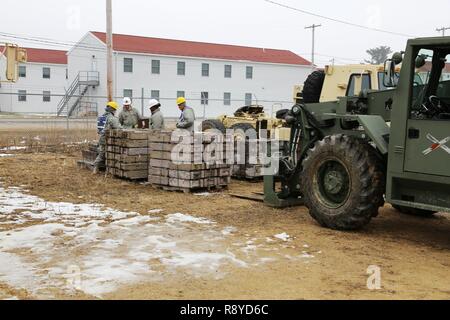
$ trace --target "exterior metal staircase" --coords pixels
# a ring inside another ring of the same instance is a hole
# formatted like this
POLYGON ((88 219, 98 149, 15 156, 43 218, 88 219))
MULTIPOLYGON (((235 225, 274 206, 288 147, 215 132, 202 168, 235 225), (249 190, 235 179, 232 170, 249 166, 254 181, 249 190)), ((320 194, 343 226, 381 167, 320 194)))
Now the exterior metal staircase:
POLYGON ((57 106, 57 116, 63 116, 70 117, 77 113, 81 106, 86 106, 86 104, 91 104, 93 107, 94 103, 82 101, 89 88, 94 88, 99 85, 99 72, 95 71, 81 71, 74 80, 64 96, 57 106))

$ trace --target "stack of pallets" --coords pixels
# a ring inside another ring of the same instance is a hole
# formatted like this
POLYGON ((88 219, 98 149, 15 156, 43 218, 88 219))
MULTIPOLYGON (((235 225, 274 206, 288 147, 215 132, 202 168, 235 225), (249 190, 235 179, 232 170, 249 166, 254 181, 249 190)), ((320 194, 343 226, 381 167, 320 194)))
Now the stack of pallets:
MULTIPOLYGON (((90 143, 89 146, 87 150, 83 150, 82 153, 82 160, 78 160, 78 165, 80 168, 84 168, 93 171, 94 167, 94 163, 98 155, 98 150, 97 152, 98 144, 96 143, 90 143)), ((99 169, 104 172, 105 168, 106 167, 101 167, 99 169)))
POLYGON ((149 130, 111 130, 106 133, 106 169, 107 173, 119 178, 131 180, 146 180, 148 176, 148 142, 149 130))
POLYGON ((227 164, 224 158, 224 154, 219 151, 215 156, 215 161, 204 158, 205 152, 208 152, 208 146, 211 148, 214 142, 216 150, 224 150, 225 143, 222 139, 219 143, 206 134, 202 133, 197 133, 188 137, 182 138, 182 142, 178 139, 172 139, 172 132, 155 132, 149 135, 149 183, 158 188, 169 191, 196 192, 204 190, 221 190, 227 188, 231 180, 231 165, 227 164), (179 153, 180 148, 184 151, 179 153), (217 159, 223 159, 218 162, 217 159))

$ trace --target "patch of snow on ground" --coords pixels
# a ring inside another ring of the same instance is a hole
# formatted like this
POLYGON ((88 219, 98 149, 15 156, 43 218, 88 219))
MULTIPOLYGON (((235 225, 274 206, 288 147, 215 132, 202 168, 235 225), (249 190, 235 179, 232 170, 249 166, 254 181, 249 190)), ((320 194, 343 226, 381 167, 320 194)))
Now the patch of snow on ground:
POLYGON ((15 155, 9 154, 0 154, 0 158, 8 157, 12 157, 15 155))
POLYGON ((290 240, 290 236, 286 233, 284 232, 285 233, 278 234, 274 236, 276 238, 286 242, 290 240))
POLYGON ((180 271, 194 277, 209 275, 214 278, 219 279, 224 276, 225 266, 248 267, 270 262, 275 257, 258 256, 259 252, 266 249, 256 242, 264 243, 264 239, 238 240, 235 247, 230 248, 229 239, 238 230, 234 227, 218 228, 214 221, 181 213, 170 214, 162 218, 141 215, 135 212, 123 212, 97 204, 81 204, 48 202, 38 197, 29 194, 18 188, 4 188, 0 186, 0 282, 6 283, 14 288, 27 290, 36 298, 52 298, 57 290, 63 293, 72 293, 78 290, 97 297, 116 290, 121 286, 148 281, 160 281, 167 277, 176 276, 180 271), (5 226, 14 228, 5 231, 5 226))
POLYGON ((174 213, 176 214, 171 214, 166 217, 166 221, 169 223, 178 223, 176 222, 187 223, 206 224, 213 224, 213 222, 209 220, 203 218, 199 218, 184 214, 180 213, 174 213))
POLYGON ((12 146, 8 146, 10 147, 2 148, 1 147, 0 151, 14 151, 25 150, 28 148, 26 147, 12 146))
POLYGON ((303 252, 301 256, 299 257, 306 259, 310 259, 315 257, 315 256, 310 254, 307 252, 303 252))
POLYGON ((153 210, 149 210, 148 213, 149 214, 156 214, 160 213, 164 211, 163 209, 151 209, 153 210))
POLYGON ((207 192, 203 192, 205 193, 194 193, 194 196, 207 197, 211 196, 214 194, 207 192))
POLYGON ((237 231, 238 230, 234 227, 229 226, 229 227, 224 228, 221 233, 226 236, 227 236, 237 231))

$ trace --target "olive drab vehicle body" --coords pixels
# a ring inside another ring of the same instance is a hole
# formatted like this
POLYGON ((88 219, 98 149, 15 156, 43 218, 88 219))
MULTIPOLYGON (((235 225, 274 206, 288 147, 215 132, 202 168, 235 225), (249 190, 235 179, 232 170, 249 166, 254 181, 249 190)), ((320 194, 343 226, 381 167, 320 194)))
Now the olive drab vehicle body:
POLYGON ((383 77, 384 90, 364 90, 355 95, 344 96, 333 101, 314 103, 297 103, 283 118, 291 127, 290 151, 274 161, 279 161, 279 171, 265 177, 265 202, 272 206, 281 207, 305 204, 313 217, 323 226, 341 230, 358 229, 369 223, 386 201, 402 212, 417 215, 430 215, 437 212, 450 212, 450 37, 412 39, 408 41, 405 52, 397 53, 385 63, 383 77), (274 182, 281 179, 281 188, 274 182))

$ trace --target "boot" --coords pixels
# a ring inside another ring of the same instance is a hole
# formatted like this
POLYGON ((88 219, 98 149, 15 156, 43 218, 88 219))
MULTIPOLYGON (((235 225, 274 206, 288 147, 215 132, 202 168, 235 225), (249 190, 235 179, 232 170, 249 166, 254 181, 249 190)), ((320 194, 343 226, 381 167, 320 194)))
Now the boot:
POLYGON ((99 169, 98 166, 95 166, 93 170, 93 175, 97 175, 99 173, 99 169))

